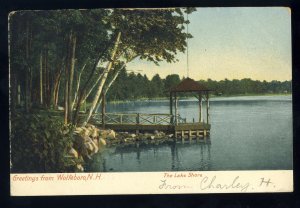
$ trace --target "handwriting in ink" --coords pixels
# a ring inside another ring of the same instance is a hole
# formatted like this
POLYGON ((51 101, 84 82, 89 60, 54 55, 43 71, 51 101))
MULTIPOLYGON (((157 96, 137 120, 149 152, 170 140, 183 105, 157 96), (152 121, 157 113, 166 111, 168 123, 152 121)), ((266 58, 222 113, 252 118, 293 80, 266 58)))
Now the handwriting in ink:
POLYGON ((266 178, 261 178, 261 181, 259 186, 265 185, 267 187, 271 184, 272 184, 271 180, 270 179, 266 180, 264 179, 266 178))
POLYGON ((166 180, 161 180, 161 184, 159 185, 159 189, 184 189, 191 188, 190 186, 182 185, 175 185, 167 184, 167 180, 165 179, 166 180))
POLYGON ((238 189, 242 192, 246 192, 248 189, 250 185, 248 182, 243 184, 244 183, 239 182, 239 176, 237 176, 231 181, 227 183, 217 182, 217 177, 215 176, 211 178, 210 178, 206 176, 201 180, 200 184, 200 188, 201 190, 214 189, 219 189, 221 190, 234 188, 232 189, 238 189))

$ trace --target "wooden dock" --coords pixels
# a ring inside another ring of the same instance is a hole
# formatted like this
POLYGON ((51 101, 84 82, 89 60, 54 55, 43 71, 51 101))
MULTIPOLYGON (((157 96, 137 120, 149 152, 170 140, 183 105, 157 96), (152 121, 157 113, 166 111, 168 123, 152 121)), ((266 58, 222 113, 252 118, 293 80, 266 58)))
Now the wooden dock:
POLYGON ((173 87, 169 90, 170 96, 170 114, 155 114, 133 113, 129 114, 119 113, 106 113, 106 94, 102 95, 101 113, 94 114, 92 121, 95 125, 100 125, 104 128, 109 128, 116 131, 135 132, 146 132, 148 133, 156 131, 161 131, 172 134, 176 138, 181 138, 183 141, 186 137, 190 139, 197 138, 205 138, 210 135, 210 130, 211 126, 209 123, 209 110, 210 106, 209 101, 209 93, 212 91, 201 84, 190 78, 186 78, 177 85, 173 87), (188 123, 185 118, 180 117, 178 110, 178 98, 181 93, 193 93, 199 102, 199 120, 196 122, 188 123), (203 113, 203 101, 206 101, 206 122, 204 122, 203 113))
POLYGON ((187 123, 186 119, 182 118, 178 115, 174 116, 170 114, 146 114, 134 113, 130 114, 118 113, 105 113, 105 117, 100 114, 95 114, 93 117, 93 123, 96 125, 115 130, 121 132, 138 132, 142 133, 147 132, 161 131, 166 133, 173 134, 175 138, 188 139, 193 139, 198 138, 205 137, 210 135, 210 129, 211 125, 204 122, 187 123), (104 121, 101 120, 104 118, 104 121))

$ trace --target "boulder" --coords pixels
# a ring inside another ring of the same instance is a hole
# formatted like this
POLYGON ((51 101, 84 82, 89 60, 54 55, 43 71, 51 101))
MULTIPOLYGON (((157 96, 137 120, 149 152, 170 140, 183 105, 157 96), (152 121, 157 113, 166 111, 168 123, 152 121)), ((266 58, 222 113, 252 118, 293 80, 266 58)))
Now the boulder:
POLYGON ((91 133, 90 129, 86 128, 87 127, 82 127, 81 135, 88 136, 92 135, 91 134, 91 133))
POLYGON ((75 134, 80 134, 81 133, 83 129, 81 127, 77 127, 74 131, 75 134))
POLYGON ((98 130, 96 128, 92 130, 91 137, 93 138, 97 138, 99 135, 98 130))
POLYGON ((99 145, 97 145, 92 141, 91 143, 93 147, 93 153, 97 153, 99 149, 98 146, 99 145))
POLYGON ((68 153, 69 153, 69 155, 75 158, 78 158, 78 152, 73 148, 71 148, 68 153))
POLYGON ((87 142, 91 140, 91 138, 89 136, 83 135, 78 136, 85 142, 87 142))
POLYGON ((108 135, 107 136, 108 139, 115 139, 116 137, 116 132, 114 130, 110 130, 108 135))
POLYGON ((103 138, 100 138, 99 141, 99 147, 102 146, 106 146, 107 143, 106 142, 103 138))
POLYGON ((64 107, 60 106, 58 106, 57 109, 61 111, 65 110, 64 109, 64 107))
POLYGON ((97 153, 98 151, 98 146, 94 143, 92 139, 88 137, 88 139, 85 143, 85 146, 90 153, 97 153))
POLYGON ((75 135, 74 137, 74 141, 73 145, 74 149, 76 149, 79 154, 85 156, 87 155, 87 150, 85 144, 85 139, 81 136, 79 135, 75 135))
POLYGON ((84 144, 86 145, 85 146, 88 152, 91 153, 93 152, 93 148, 94 149, 92 144, 88 142, 84 144))
POLYGON ((99 146, 99 139, 96 138, 92 139, 92 140, 98 148, 99 146))
POLYGON ((93 125, 88 123, 89 124, 86 124, 87 129, 88 128, 90 128, 94 129, 96 127, 93 125))
POLYGON ((114 130, 103 130, 99 132, 101 133, 100 134, 102 138, 107 139, 115 139, 116 138, 116 134, 114 130))
POLYGON ((77 170, 83 172, 84 170, 83 166, 81 164, 77 164, 76 166, 77 170))

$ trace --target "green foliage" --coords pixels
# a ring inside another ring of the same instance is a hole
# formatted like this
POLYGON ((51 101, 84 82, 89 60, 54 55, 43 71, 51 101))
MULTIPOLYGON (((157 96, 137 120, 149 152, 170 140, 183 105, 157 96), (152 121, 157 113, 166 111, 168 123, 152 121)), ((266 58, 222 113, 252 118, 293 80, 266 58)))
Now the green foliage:
MULTIPOLYGON (((187 23, 184 18, 184 14, 185 10, 177 8, 177 9, 172 8, 168 9, 163 9, 151 10, 143 9, 139 10, 125 9, 114 9, 109 17, 111 26, 116 31, 122 31, 122 41, 121 48, 139 56, 139 58, 154 62, 157 65, 160 61, 175 62, 176 60, 176 54, 179 52, 184 52, 186 47, 186 39, 192 37, 191 34, 185 33, 184 26, 187 23)), ((187 11, 192 12, 193 10, 187 11)))
POLYGON ((278 81, 274 81, 268 82, 264 80, 265 81, 254 80, 247 78, 239 80, 235 79, 231 80, 226 79, 218 81, 216 81, 209 79, 205 81, 206 80, 200 80, 200 84, 201 83, 205 85, 209 88, 215 90, 214 94, 219 95, 236 95, 259 94, 272 94, 287 93, 291 93, 292 91, 291 81, 284 81, 282 82, 278 81))
POLYGON ((165 90, 166 88, 165 92, 166 91, 165 93, 168 97, 169 93, 168 91, 174 86, 175 86, 180 83, 181 80, 180 79, 179 75, 175 74, 171 74, 173 75, 167 75, 164 82, 165 84, 165 90))
MULTIPOLYGON (((107 94, 108 100, 116 101, 117 100, 130 100, 142 98, 152 98, 169 97, 169 89, 179 84, 181 80, 178 74, 174 74, 168 75, 164 80, 157 74, 150 80, 146 75, 142 76, 141 74, 127 73, 126 70, 122 70, 119 75, 115 82, 110 89, 107 94)), ((205 80, 200 80, 199 83, 203 84, 214 91, 213 93, 216 95, 236 95, 259 94, 267 94, 290 93, 292 92, 291 85, 291 81, 273 81, 269 82, 247 79, 238 80, 236 79, 230 80, 226 79, 218 81, 209 79, 205 80)), ((193 96, 186 93, 182 96, 193 96)))
MULTIPOLYGON (((103 67, 109 59, 113 44, 114 36, 121 31, 121 40, 114 64, 120 62, 130 62, 134 56, 157 64, 162 61, 171 62, 177 61, 176 54, 180 52, 184 52, 186 48, 186 39, 192 37, 191 34, 187 34, 185 30, 185 26, 188 22, 184 18, 185 13, 190 13, 194 11, 194 8, 170 8, 168 9, 109 9, 75 10, 31 11, 18 11, 10 15, 9 23, 10 47, 10 68, 12 76, 15 81, 12 85, 13 96, 12 103, 16 103, 16 83, 20 84, 21 92, 21 101, 25 100, 25 91, 26 81, 30 83, 30 90, 32 97, 28 99, 34 105, 39 105, 40 101, 39 97, 40 93, 40 69, 43 68, 45 76, 42 80, 48 90, 43 95, 47 97, 47 101, 54 100, 53 91, 55 85, 54 81, 60 71, 64 71, 69 65, 68 49, 69 51, 68 38, 72 33, 76 38, 76 45, 74 77, 72 91, 76 89, 78 74, 83 65, 87 63, 86 69, 81 77, 81 83, 79 90, 82 94, 94 84, 98 77, 103 71, 99 70, 94 71, 99 60, 103 67), (41 57, 43 63, 41 68, 41 57), (31 40, 28 46, 28 40, 31 40), (29 51, 25 50, 29 47, 29 51)), ((65 88, 65 81, 69 78, 62 76, 58 93, 59 97, 58 101, 59 105, 63 104, 65 88)), ((144 91, 139 96, 146 94, 151 93, 148 89, 144 91)), ((44 106, 47 108, 51 107, 51 103, 44 106)), ((159 92, 159 97, 164 93, 159 92)), ((140 77, 135 81, 140 81, 140 77)), ((115 64, 112 68, 116 68, 115 64)), ((135 93, 139 93, 138 89, 135 93)), ((94 99, 90 96, 90 100, 94 99)))
POLYGON ((74 171, 76 164, 82 162, 79 160, 75 160, 68 156, 68 152, 73 145, 72 138, 73 127, 63 125, 62 119, 56 116, 52 116, 48 113, 44 114, 35 113, 31 114, 18 113, 13 115, 11 121, 11 152, 12 172, 25 172, 29 173, 36 172, 67 172, 74 171))

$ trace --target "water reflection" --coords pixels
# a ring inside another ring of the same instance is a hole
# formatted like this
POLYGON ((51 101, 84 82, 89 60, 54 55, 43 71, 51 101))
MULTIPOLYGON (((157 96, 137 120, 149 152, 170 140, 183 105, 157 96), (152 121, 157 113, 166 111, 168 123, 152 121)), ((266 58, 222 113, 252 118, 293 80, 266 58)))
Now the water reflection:
MULTIPOLYGON (((203 143, 194 141, 190 144, 188 140, 183 144, 180 142, 176 143, 158 144, 139 144, 139 146, 125 146, 105 148, 101 154, 95 155, 94 160, 86 165, 86 171, 112 171, 116 172, 129 171, 152 171, 191 170, 285 170, 292 169, 293 165, 293 152, 292 105, 291 96, 268 96, 250 97, 244 97, 212 98, 210 107, 211 125, 211 135, 212 145, 208 141, 203 143)), ((141 101, 129 103, 108 104, 109 112, 117 112, 136 113, 140 112, 151 113, 169 113, 169 100, 161 101, 141 101)), ((179 103, 179 114, 184 117, 189 121, 198 120, 198 105, 196 100, 187 100, 182 99, 179 103)))
POLYGON ((94 156, 95 158, 87 167, 88 171, 112 172, 123 171, 149 171, 150 168, 153 171, 168 171, 191 170, 211 170, 211 155, 210 151, 211 147, 211 142, 208 138, 207 140, 201 140, 189 142, 170 142, 162 144, 151 144, 137 143, 134 145, 128 145, 113 147, 109 147, 104 151, 94 156))

